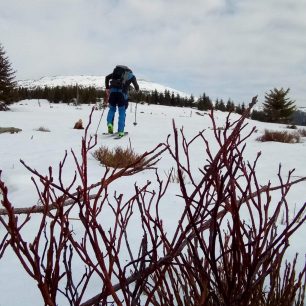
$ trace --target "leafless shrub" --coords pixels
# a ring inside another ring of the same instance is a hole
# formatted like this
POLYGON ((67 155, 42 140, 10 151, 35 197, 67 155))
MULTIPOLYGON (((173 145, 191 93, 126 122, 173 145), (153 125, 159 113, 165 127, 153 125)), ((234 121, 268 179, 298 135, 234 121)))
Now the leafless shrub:
POLYGON ((36 131, 45 132, 50 132, 50 129, 46 128, 42 126, 38 128, 37 127, 36 131))
MULTIPOLYGON (((304 207, 302 212, 298 218, 296 219, 296 215, 297 211, 296 202, 293 209, 293 213, 291 209, 291 211, 292 215, 288 218, 291 220, 295 219, 297 220, 295 221, 299 223, 300 222, 303 220, 305 220, 306 210, 306 206, 304 207)), ((286 213, 285 211, 282 211, 282 214, 280 220, 280 224, 282 225, 286 225, 287 220, 286 213)))
POLYGON ((102 146, 93 153, 94 158, 100 162, 102 164, 108 167, 117 168, 133 167, 136 163, 140 165, 144 163, 144 161, 139 154, 135 153, 133 149, 130 147, 128 147, 124 149, 121 147, 117 147, 113 149, 109 149, 108 147, 104 146, 102 146))
MULTIPOLYGON (((246 306, 303 305, 306 267, 300 273, 295 272, 296 261, 282 265, 285 252, 289 245, 289 238, 305 220, 302 209, 297 211, 293 220, 289 219, 289 207, 286 198, 292 185, 305 181, 306 177, 293 180, 291 170, 284 181, 280 168, 278 172, 279 184, 274 186, 269 182, 265 185, 258 181, 255 170, 260 153, 253 163, 244 160, 245 141, 253 131, 243 133, 248 125, 243 122, 250 112, 248 108, 244 115, 233 123, 228 115, 224 131, 214 128, 214 135, 219 147, 218 153, 213 154, 203 131, 189 141, 173 124, 174 146, 169 141, 140 156, 146 161, 141 167, 137 164, 131 168, 114 169, 106 168, 100 181, 89 185, 87 170, 87 155, 96 143, 87 137, 87 127, 82 141, 81 160, 72 151, 76 166, 76 175, 68 186, 62 182, 66 156, 60 164, 59 175, 54 176, 51 167, 47 175, 43 175, 23 163, 36 179, 33 179, 42 205, 38 208, 34 206, 18 212, 9 201, 7 188, 0 176, 0 189, 3 193, 2 205, 4 209, 0 211, 0 221, 6 231, 6 237, 0 241, 0 256, 10 244, 25 270, 37 283, 45 304, 49 306, 57 305, 57 293, 62 292, 70 305, 90 306, 97 305, 169 305, 246 306), (160 156, 168 151, 175 161, 180 187, 179 199, 185 203, 173 233, 169 234, 164 226, 169 216, 162 218, 160 209, 170 180, 162 182, 156 169, 151 181, 144 182, 141 186, 134 184, 134 194, 126 198, 123 194, 115 193, 113 198, 109 196, 109 186, 118 179, 154 168, 160 156), (196 141, 203 141, 203 149, 206 153, 205 160, 198 173, 194 173, 190 156, 191 145, 196 141), (32 241, 26 241, 22 234, 34 212, 41 212, 40 226, 32 241), (71 214, 77 210, 81 224, 83 235, 74 234, 71 214), (96 295, 89 299, 86 294, 91 282, 98 279, 102 286, 96 295), (129 234, 129 229, 136 226, 134 212, 138 207, 139 244, 129 234), (84 273, 77 279, 73 266, 75 260, 84 262, 84 273), (285 210, 283 227, 277 229, 277 219, 281 210, 285 210), (113 224, 108 224, 106 210, 113 213, 113 224), (187 189, 183 179, 184 174, 190 182, 187 189), (25 218, 18 218, 18 213, 25 213, 25 218), (75 184, 78 175, 81 184, 75 184), (122 252, 129 255, 122 259, 122 252), (57 184, 55 177, 60 177, 57 184)), ((216 127, 212 111, 211 115, 212 125, 216 127)), ((251 106, 257 101, 254 97, 251 106)))
POLYGON ((298 129, 298 133, 302 136, 300 137, 306 137, 306 129, 298 129))
MULTIPOLYGON (((178 173, 175 171, 177 170, 172 167, 171 169, 166 172, 165 173, 170 183, 179 183, 180 178, 179 177, 178 173)), ((185 175, 183 175, 183 179, 185 183, 185 175)))
MULTIPOLYGON (((289 179, 284 183, 279 169, 280 186, 274 188, 269 184, 263 187, 257 180, 255 170, 260 153, 253 164, 243 161, 243 154, 245 147, 243 143, 245 139, 241 135, 244 128, 243 120, 239 119, 234 125, 233 133, 228 134, 231 124, 228 120, 224 132, 214 129, 216 138, 220 146, 218 153, 214 156, 210 153, 209 143, 201 133, 200 136, 206 144, 206 151, 208 155, 208 165, 203 167, 203 177, 200 183, 194 180, 189 158, 189 146, 195 139, 187 143, 181 130, 187 163, 183 164, 177 150, 173 148, 172 155, 177 162, 178 173, 187 175, 194 186, 194 190, 186 189, 181 178, 180 181, 182 196, 186 204, 186 222, 192 229, 188 237, 185 226, 181 228, 181 233, 186 235, 185 241, 178 238, 174 244, 173 240, 167 244, 175 254, 175 246, 181 250, 184 241, 186 249, 173 259, 173 264, 166 267, 160 272, 151 275, 153 285, 146 287, 148 296, 154 291, 154 305, 296 305, 303 306, 305 283, 305 267, 297 277, 295 272, 296 258, 292 264, 287 263, 283 274, 281 270, 284 253, 288 246, 288 235, 291 229, 299 227, 305 218, 302 208, 291 221, 288 217, 289 209, 286 200, 286 196, 291 186, 290 179, 293 172, 289 172, 289 179), (285 209, 284 223, 287 230, 280 231, 275 226, 281 208, 285 209), (281 195, 277 205, 270 210, 272 190, 281 190, 281 195), (247 213, 242 213, 242 209, 247 209, 247 213), (205 234, 205 229, 210 232, 205 234)), ((176 132, 176 145, 180 142, 176 132)), ((180 220, 178 224, 184 224, 184 220, 180 220)), ((165 258, 170 251, 166 250, 165 258)))
POLYGON ((300 137, 299 133, 295 132, 292 132, 290 133, 286 131, 277 131, 265 130, 264 134, 261 136, 257 138, 257 140, 263 142, 272 141, 286 143, 299 143, 300 141, 300 137))

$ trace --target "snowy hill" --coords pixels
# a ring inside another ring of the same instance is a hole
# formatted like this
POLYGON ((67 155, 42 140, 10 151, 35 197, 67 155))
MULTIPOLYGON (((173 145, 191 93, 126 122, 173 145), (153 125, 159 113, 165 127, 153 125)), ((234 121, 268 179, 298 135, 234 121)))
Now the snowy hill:
MULTIPOLYGON (((43 87, 47 86, 51 87, 62 86, 73 86, 77 85, 85 87, 90 87, 90 86, 101 89, 105 88, 104 84, 105 80, 105 76, 100 76, 78 75, 76 76, 49 76, 43 77, 37 80, 18 80, 18 86, 20 87, 29 88, 33 89, 39 87, 43 87)), ((139 79, 138 82, 141 90, 146 91, 152 91, 156 90, 163 93, 166 90, 170 91, 171 93, 178 94, 182 97, 190 97, 190 94, 185 93, 164 85, 141 79, 139 79)))

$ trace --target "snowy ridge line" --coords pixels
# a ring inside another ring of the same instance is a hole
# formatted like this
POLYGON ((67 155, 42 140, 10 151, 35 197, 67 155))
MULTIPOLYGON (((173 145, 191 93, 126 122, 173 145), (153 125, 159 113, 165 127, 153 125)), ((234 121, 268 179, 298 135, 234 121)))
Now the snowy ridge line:
MULTIPOLYGON (((101 89, 105 89, 105 76, 76 75, 74 76, 48 76, 35 80, 21 80, 17 81, 18 86, 31 89, 48 86, 48 87, 65 86, 76 86, 76 85, 84 87, 93 87, 101 89)), ((164 85, 148 81, 142 79, 138 79, 138 83, 141 90, 146 91, 152 91, 156 90, 163 93, 166 90, 170 91, 170 93, 178 94, 182 97, 187 97, 188 99, 191 95, 164 85)))

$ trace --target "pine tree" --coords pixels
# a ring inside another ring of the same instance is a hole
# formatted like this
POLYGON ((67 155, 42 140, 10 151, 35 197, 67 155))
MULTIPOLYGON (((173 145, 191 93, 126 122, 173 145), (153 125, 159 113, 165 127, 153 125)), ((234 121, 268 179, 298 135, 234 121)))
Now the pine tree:
POLYGON ((226 105, 226 111, 229 112, 233 112, 235 111, 235 107, 234 102, 232 102, 229 98, 226 105))
POLYGON ((174 92, 171 93, 170 104, 172 106, 176 106, 176 102, 174 92))
POLYGON ((236 113, 241 115, 243 113, 242 108, 240 104, 239 104, 235 107, 235 111, 236 113))
POLYGON ((275 88, 265 95, 265 101, 263 104, 264 109, 263 110, 265 114, 267 122, 275 122, 288 123, 289 120, 296 108, 294 104, 295 102, 286 97, 289 92, 290 88, 284 90, 283 88, 279 89, 275 88))
POLYGON ((218 97, 215 102, 214 108, 216 109, 214 110, 219 110, 220 104, 218 97))
POLYGON ((219 110, 223 112, 226 111, 226 107, 224 102, 222 98, 219 103, 219 110))
POLYGON ((13 100, 14 89, 16 85, 16 82, 14 81, 15 77, 15 72, 12 68, 11 64, 7 56, 1 43, 0 44, 0 101, 4 101, 7 105, 8 104, 13 100))
POLYGON ((197 102, 198 104, 198 109, 201 110, 205 111, 210 110, 213 108, 213 104, 210 98, 204 93, 202 97, 201 95, 197 102))

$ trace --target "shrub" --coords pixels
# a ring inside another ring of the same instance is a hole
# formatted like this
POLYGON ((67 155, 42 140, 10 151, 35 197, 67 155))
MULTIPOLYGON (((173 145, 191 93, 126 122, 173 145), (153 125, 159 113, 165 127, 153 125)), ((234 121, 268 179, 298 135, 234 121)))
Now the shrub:
POLYGON ((102 146, 93 153, 94 158, 100 162, 102 164, 108 167, 119 168, 127 168, 133 166, 135 166, 135 164, 140 164, 144 162, 140 155, 136 154, 131 147, 124 149, 120 147, 117 147, 112 150, 105 146, 102 146))
MULTIPOLYGON (((180 176, 176 170, 172 167, 169 171, 165 172, 166 175, 170 183, 180 183, 180 177, 180 176)), ((186 177, 183 173, 183 175, 181 177, 182 178, 184 183, 186 183, 185 181, 186 177)))
POLYGON ((36 130, 36 131, 45 132, 50 132, 50 130, 49 129, 42 126, 37 129, 36 130))
POLYGON ((306 129, 298 129, 298 133, 299 133, 301 137, 306 137, 306 129))
POLYGON ((289 125, 287 126, 286 127, 286 128, 291 129, 297 129, 297 126, 295 125, 289 125))
POLYGON ((80 119, 75 123, 74 128, 75 129, 84 129, 82 120, 80 119))
POLYGON ((4 103, 6 102, 0 101, 0 111, 7 111, 9 110, 8 106, 4 103))
POLYGON ((277 131, 265 130, 264 134, 261 136, 257 138, 257 140, 263 142, 272 141, 286 143, 299 143, 300 141, 300 137, 299 133, 295 132, 290 133, 286 131, 277 131))
POLYGON ((22 131, 21 129, 13 127, 0 127, 0 134, 3 133, 10 133, 12 134, 17 133, 22 131))

